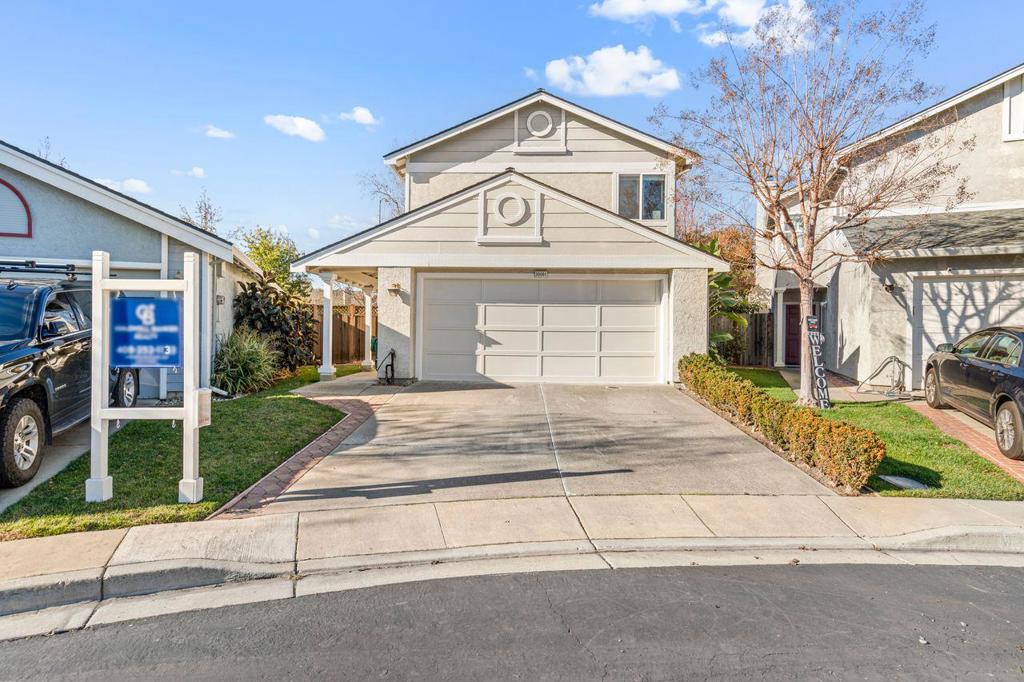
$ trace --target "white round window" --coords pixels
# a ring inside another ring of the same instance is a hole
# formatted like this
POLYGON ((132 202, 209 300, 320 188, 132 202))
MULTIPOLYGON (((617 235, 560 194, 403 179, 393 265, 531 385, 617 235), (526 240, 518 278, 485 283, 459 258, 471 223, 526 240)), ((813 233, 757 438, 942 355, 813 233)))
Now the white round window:
POLYGON ((553 127, 553 121, 551 116, 548 112, 541 110, 532 112, 527 118, 526 125, 528 131, 533 135, 537 137, 544 137, 552 131, 553 127))
POLYGON ((526 202, 523 197, 509 193, 504 193, 495 198, 495 210, 499 219, 506 225, 511 225, 520 221, 525 217, 527 208, 526 202), (512 205, 511 211, 508 207, 510 201, 512 205))

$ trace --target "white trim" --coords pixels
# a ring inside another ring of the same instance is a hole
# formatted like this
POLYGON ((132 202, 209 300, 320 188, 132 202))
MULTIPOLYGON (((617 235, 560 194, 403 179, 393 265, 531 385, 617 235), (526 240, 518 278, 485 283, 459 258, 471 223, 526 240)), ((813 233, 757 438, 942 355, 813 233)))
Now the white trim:
MULTIPOLYGON (((1014 132, 1011 128, 1011 113, 1010 98, 1007 94, 1007 87, 1013 79, 1012 77, 1003 82, 1002 92, 1003 96, 1002 101, 1002 140, 1005 142, 1024 140, 1024 127, 1020 131, 1014 132)), ((1024 82, 1021 82, 1021 92, 1017 95, 1024 104, 1024 82)), ((1021 124, 1024 125, 1024 120, 1021 124)), ((1024 78, 1019 76, 1017 78, 1024 78)))
MULTIPOLYGON (((619 179, 621 175, 638 175, 640 185, 638 189, 638 218, 635 220, 643 225, 655 228, 667 227, 669 223, 668 214, 668 172, 660 169, 653 172, 626 172, 616 171, 612 172, 612 212, 618 215, 619 203, 619 179), (664 179, 663 190, 663 211, 666 215, 662 220, 642 219, 643 198, 642 193, 643 175, 662 175, 664 179)), ((674 202, 672 214, 674 214, 674 202)), ((674 219, 673 221, 673 233, 674 231, 674 219)))
MULTIPOLYGON (((549 280, 592 280, 659 281, 658 322, 658 349, 656 356, 658 365, 656 375, 658 383, 671 383, 670 352, 672 342, 669 321, 669 274, 638 273, 634 274, 618 273, 549 273, 543 278, 549 280)), ((413 377, 422 378, 423 360, 423 300, 422 296, 424 279, 536 279, 534 273, 518 272, 454 272, 432 271, 416 273, 415 331, 413 360, 414 358, 413 377)), ((535 381, 522 380, 531 383, 566 383, 566 378, 540 378, 535 381)), ((606 384, 631 383, 598 377, 590 383, 606 384)))
MULTIPOLYGON (((308 268, 333 265, 370 265, 373 258, 387 258, 381 265, 405 266, 411 263, 398 261, 430 261, 430 265, 442 267, 456 263, 461 259, 478 260, 479 255, 459 256, 449 254, 367 255, 347 257, 339 253, 340 249, 350 249, 388 233, 412 222, 440 212, 472 195, 485 192, 513 180, 523 186, 556 198, 560 201, 582 212, 597 216, 609 222, 695 259, 697 263, 681 263, 676 259, 653 256, 644 258, 626 257, 612 257, 612 262, 622 259, 646 260, 652 263, 659 262, 658 267, 698 267, 702 265, 717 272, 723 272, 729 269, 728 263, 674 239, 652 227, 647 227, 622 217, 611 211, 587 203, 559 190, 541 185, 521 174, 510 171, 485 183, 472 186, 454 194, 442 201, 416 210, 380 225, 358 236, 321 249, 336 249, 333 253, 323 254, 316 252, 293 263, 293 271, 306 272, 308 268)), ((524 258, 538 261, 555 257, 539 255, 517 257, 517 262, 524 258)), ((578 266, 581 259, 573 257, 578 266)), ((489 267, 485 261, 479 267, 489 267)))
POLYGON ((785 367, 785 305, 784 296, 786 289, 775 289, 775 301, 774 337, 773 360, 776 367, 785 367))
POLYGON ((638 131, 606 117, 586 110, 566 100, 561 99, 542 91, 533 94, 510 103, 485 115, 467 121, 452 128, 400 149, 384 157, 386 163, 394 165, 400 160, 467 131, 495 120, 507 114, 511 111, 514 115, 515 127, 514 142, 518 147, 518 111, 523 108, 541 102, 563 110, 563 118, 566 112, 608 128, 622 135, 669 153, 675 156, 687 156, 686 150, 645 133, 638 131))
POLYGON ((199 300, 202 307, 200 311, 200 347, 199 370, 199 387, 206 388, 210 387, 211 377, 213 345, 212 319, 213 301, 212 296, 213 288, 209 254, 200 254, 199 258, 200 272, 200 287, 199 300))
POLYGON ((598 255, 591 256, 565 255, 550 256, 541 254, 519 255, 503 255, 499 252, 477 254, 356 254, 352 255, 328 254, 313 264, 298 266, 304 269, 295 271, 315 273, 336 268, 348 268, 369 269, 382 267, 447 268, 468 268, 479 269, 498 268, 525 269, 548 268, 583 269, 609 269, 668 270, 682 268, 702 268, 713 269, 712 265, 685 260, 679 256, 634 256, 598 255))
POLYGON ((539 109, 532 112, 527 116, 526 125, 527 130, 535 137, 544 137, 550 133, 554 127, 554 122, 551 116, 546 110, 539 109), (547 123, 543 130, 535 130, 531 127, 533 120, 537 117, 542 117, 546 119, 547 123))
POLYGON ((137 202, 50 165, 29 155, 4 146, 0 146, 0 163, 28 176, 164 234, 168 235, 188 245, 226 260, 232 259, 232 245, 208 235, 161 214, 154 209, 137 202))
MULTIPOLYGON (((553 162, 536 162, 525 160, 515 162, 515 169, 521 173, 610 173, 614 172, 631 173, 667 173, 666 165, 671 163, 667 160, 646 162, 616 162, 576 161, 572 160, 553 162)), ((474 161, 458 163, 434 162, 409 162, 406 166, 409 173, 437 173, 494 174, 508 170, 509 162, 482 162, 474 161)))

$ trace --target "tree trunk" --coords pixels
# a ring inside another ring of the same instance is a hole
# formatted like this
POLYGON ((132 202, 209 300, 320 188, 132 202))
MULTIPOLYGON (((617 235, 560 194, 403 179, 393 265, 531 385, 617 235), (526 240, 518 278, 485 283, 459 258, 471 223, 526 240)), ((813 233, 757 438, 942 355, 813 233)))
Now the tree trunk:
POLYGON ((800 326, 801 330, 800 341, 800 385, 798 399, 800 405, 815 405, 813 390, 814 382, 812 371, 811 353, 807 325, 807 317, 813 315, 814 283, 809 279, 800 279, 800 326))

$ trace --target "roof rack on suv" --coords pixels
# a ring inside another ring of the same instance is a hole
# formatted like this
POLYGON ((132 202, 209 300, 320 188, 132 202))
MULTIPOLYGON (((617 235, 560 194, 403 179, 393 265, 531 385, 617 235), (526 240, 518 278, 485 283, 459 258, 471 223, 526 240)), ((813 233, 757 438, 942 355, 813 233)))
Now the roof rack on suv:
POLYGON ((33 260, 25 260, 21 261, 13 260, 0 260, 0 274, 9 273, 57 274, 66 276, 69 280, 73 281, 77 279, 76 265, 72 264, 52 264, 48 263, 40 264, 33 260))

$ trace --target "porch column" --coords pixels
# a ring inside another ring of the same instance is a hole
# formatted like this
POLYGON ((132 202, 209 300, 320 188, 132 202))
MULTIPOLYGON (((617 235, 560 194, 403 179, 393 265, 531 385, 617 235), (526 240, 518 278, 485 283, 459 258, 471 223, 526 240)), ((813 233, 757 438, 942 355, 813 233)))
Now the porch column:
POLYGON ((372 353, 373 319, 372 309, 373 301, 371 290, 367 289, 364 292, 364 312, 365 332, 364 345, 365 351, 362 365, 364 369, 372 369, 374 365, 374 361, 372 353))
POLYGON ((784 289, 777 289, 775 293, 776 297, 775 305, 774 336, 774 366, 781 367, 785 365, 785 318, 784 289))
POLYGON ((322 361, 318 370, 320 382, 335 379, 336 371, 332 361, 333 301, 333 289, 334 275, 320 274, 323 279, 323 316, 321 338, 322 336, 322 361))

